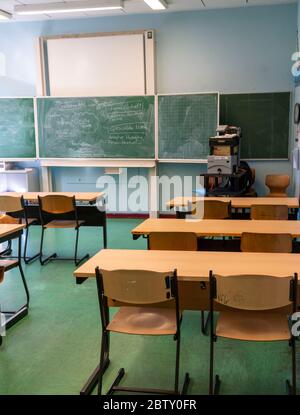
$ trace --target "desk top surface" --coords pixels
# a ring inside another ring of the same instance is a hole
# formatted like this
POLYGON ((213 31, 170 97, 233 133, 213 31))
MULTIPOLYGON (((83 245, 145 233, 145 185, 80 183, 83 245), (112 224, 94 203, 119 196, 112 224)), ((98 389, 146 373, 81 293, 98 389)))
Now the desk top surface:
POLYGON ((255 204, 270 205, 286 205, 290 208, 299 208, 299 200, 295 197, 279 198, 267 197, 235 197, 231 198, 227 197, 209 197, 205 198, 197 196, 193 196, 189 197, 177 197, 171 200, 167 203, 167 207, 170 208, 186 207, 190 203, 195 203, 198 201, 205 199, 210 200, 227 201, 231 201, 232 207, 235 208, 251 208, 251 206, 255 204))
POLYGON ((109 270, 126 269, 139 269, 155 271, 168 271, 177 269, 178 278, 183 281, 203 281, 208 280, 210 270, 220 275, 245 275, 249 274, 260 275, 271 275, 281 277, 291 275, 296 272, 300 273, 300 267, 299 254, 249 253, 234 252, 176 251, 136 250, 123 250, 103 249, 78 268, 74 273, 75 277, 81 278, 94 277, 96 267, 109 270))
POLYGON ((38 195, 40 196, 53 195, 63 195, 68 196, 70 197, 75 195, 76 201, 94 202, 99 198, 103 198, 105 194, 102 192, 26 192, 22 193, 14 192, 4 192, 0 195, 19 196, 23 195, 24 199, 30 201, 37 201, 38 199, 38 195))
POLYGON ((17 232, 23 229, 24 229, 25 225, 21 224, 0 224, 0 238, 11 235, 12 233, 17 232))
POLYGON ((300 237, 300 221, 288 220, 212 220, 208 219, 202 220, 166 219, 147 219, 131 231, 133 235, 147 235, 152 232, 191 232, 195 233, 199 236, 235 236, 240 237, 242 233, 246 232, 263 233, 288 233, 295 237, 300 237))

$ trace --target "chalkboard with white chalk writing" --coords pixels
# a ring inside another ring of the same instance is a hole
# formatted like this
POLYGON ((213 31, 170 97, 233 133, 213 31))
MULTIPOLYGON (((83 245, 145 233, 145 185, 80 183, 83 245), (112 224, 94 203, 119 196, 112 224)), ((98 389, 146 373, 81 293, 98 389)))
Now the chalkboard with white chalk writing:
POLYGON ((36 158, 35 128, 34 117, 34 102, 32 98, 0 98, 0 160, 9 159, 36 158))
POLYGON ((41 98, 37 99, 38 117, 39 149, 41 158, 146 158, 150 159, 155 157, 154 120, 154 96, 132 96, 128 97, 58 98, 41 98))

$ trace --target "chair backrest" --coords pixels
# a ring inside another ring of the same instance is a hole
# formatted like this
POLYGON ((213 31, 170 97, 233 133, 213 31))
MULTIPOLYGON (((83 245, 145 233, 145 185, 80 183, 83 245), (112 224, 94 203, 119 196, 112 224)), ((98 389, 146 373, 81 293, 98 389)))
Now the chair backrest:
POLYGON ((205 199, 204 202, 204 215, 203 219, 225 219, 230 218, 231 214, 231 202, 224 201, 210 200, 205 199))
POLYGON ((292 235, 288 234, 250 233, 246 232, 242 233, 241 240, 241 252, 254 252, 277 253, 292 253, 292 235))
POLYGON ((269 187, 270 191, 269 197, 273 195, 276 196, 287 197, 286 189, 287 189, 290 183, 290 179, 289 175, 267 175, 265 181, 266 186, 269 187))
POLYGON ((0 212, 8 214, 11 213, 20 212, 24 211, 24 205, 23 196, 14 196, 0 195, 0 212))
POLYGON ((149 250, 170 250, 191 251, 197 251, 197 235, 193 233, 189 232, 151 232, 148 237, 149 245, 149 250))
POLYGON ((258 220, 288 220, 288 206, 284 205, 260 205, 256 204, 251 206, 251 219, 258 220))
POLYGON ((161 272, 157 272, 141 270, 116 270, 112 271, 104 270, 100 270, 101 275, 102 275, 104 295, 109 298, 130 304, 148 304, 165 302, 172 300, 176 297, 176 293, 174 290, 174 278, 176 278, 176 271, 161 272))
POLYGON ((63 214, 73 212, 75 211, 75 196, 55 195, 47 195, 45 196, 38 196, 39 204, 41 211, 45 212, 49 214, 63 214))
POLYGON ((295 277, 288 276, 286 277, 277 277, 265 275, 239 275, 225 276, 215 275, 215 282, 216 280, 214 297, 216 302, 228 307, 245 310, 269 310, 286 307, 292 303, 291 286, 291 282, 295 277))

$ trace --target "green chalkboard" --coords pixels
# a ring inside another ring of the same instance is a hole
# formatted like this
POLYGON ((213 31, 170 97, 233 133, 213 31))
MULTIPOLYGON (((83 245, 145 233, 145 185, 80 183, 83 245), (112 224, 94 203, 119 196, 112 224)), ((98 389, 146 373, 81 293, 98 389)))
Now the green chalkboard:
POLYGON ((221 124, 228 124, 242 127, 241 152, 241 158, 248 159, 288 159, 289 139, 290 111, 290 92, 282 93, 263 93, 243 94, 221 95, 220 100, 220 120, 221 124))
POLYGON ((13 159, 30 158, 36 158, 35 128, 34 121, 34 103, 32 98, 0 98, 0 160, 9 158, 13 159))
POLYGON ((37 100, 40 158, 155 158, 154 121, 154 96, 132 96, 130 97, 106 97, 84 98, 41 98, 37 100))
POLYGON ((218 93, 210 94, 169 95, 158 96, 158 119, 159 141, 159 159, 206 159, 209 153, 209 137, 216 135, 216 128, 218 124, 218 93))

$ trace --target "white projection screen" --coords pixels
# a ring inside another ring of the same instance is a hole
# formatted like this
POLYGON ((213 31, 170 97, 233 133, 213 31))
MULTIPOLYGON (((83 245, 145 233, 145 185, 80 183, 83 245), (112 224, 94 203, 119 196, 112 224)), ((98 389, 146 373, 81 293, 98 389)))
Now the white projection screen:
POLYGON ((45 88, 44 95, 57 96, 94 96, 127 95, 141 95, 154 93, 154 48, 153 31, 148 32, 130 33, 103 34, 64 36, 51 38, 44 38, 43 42, 44 48, 43 54, 44 58, 44 78, 45 88))

